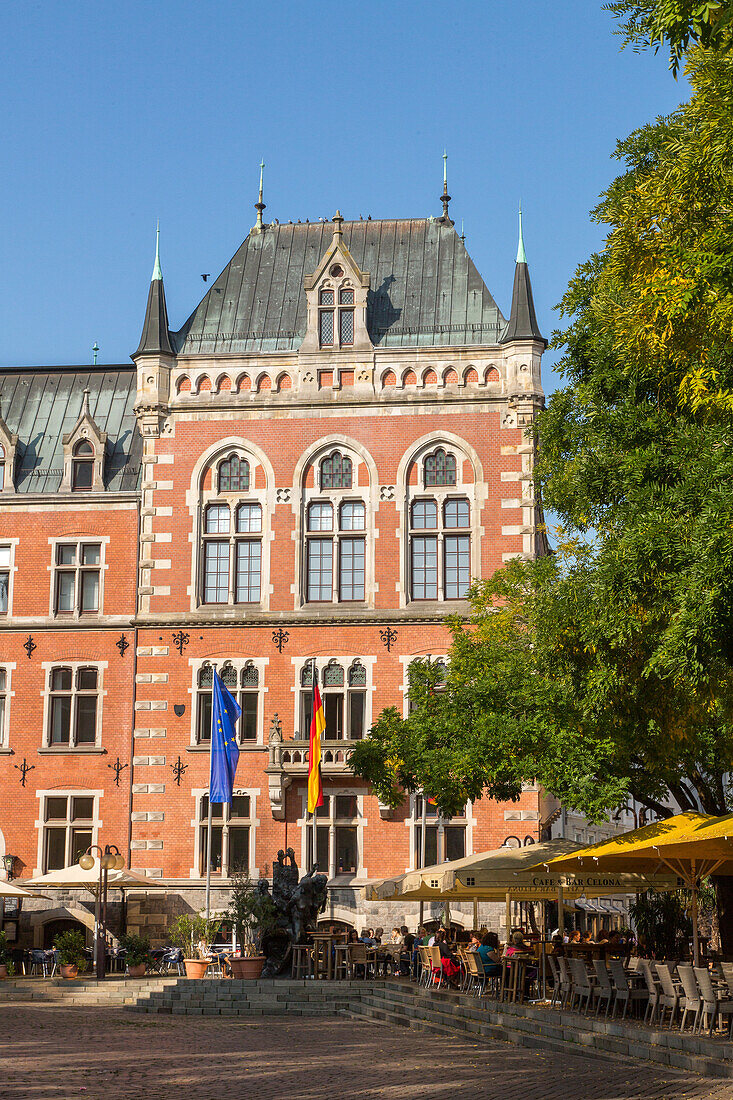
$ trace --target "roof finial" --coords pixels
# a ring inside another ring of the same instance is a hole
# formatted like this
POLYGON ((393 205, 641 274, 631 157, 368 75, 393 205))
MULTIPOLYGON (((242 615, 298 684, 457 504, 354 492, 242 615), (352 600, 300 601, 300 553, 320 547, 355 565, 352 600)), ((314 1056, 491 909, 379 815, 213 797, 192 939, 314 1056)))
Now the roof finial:
POLYGON ((89 400, 90 390, 87 386, 83 391, 83 402, 81 415, 89 417, 90 413, 89 406, 89 400))
POLYGON ((96 366, 97 365, 98 357, 99 347, 96 340, 92 348, 93 357, 92 364, 96 366))
POLYGON ((344 219, 339 210, 337 209, 336 213, 332 220, 334 224, 334 237, 340 239, 342 235, 342 227, 344 219))
POLYGON ((441 200, 443 205, 443 219, 450 222, 448 207, 451 197, 448 193, 447 184, 447 161, 448 157, 446 149, 444 150, 443 157, 444 164, 443 171, 443 192, 441 196, 441 200))
POLYGON ((266 205, 263 200, 263 173, 265 165, 264 161, 261 161, 260 165, 259 194, 258 202, 255 205, 257 215, 255 228, 261 231, 264 227, 262 213, 266 207, 266 205))
POLYGON ((464 221, 464 219, 462 219, 461 224, 461 233, 460 238, 462 242, 465 242, 464 221))
POLYGON ((525 252, 523 239, 522 218, 522 210, 521 201, 520 199, 519 210, 519 238, 516 262, 519 263, 527 263, 526 253, 525 252))
POLYGON ((151 281, 162 280, 163 276, 160 262, 159 241, 160 236, 159 219, 156 226, 156 247, 155 262, 151 281))

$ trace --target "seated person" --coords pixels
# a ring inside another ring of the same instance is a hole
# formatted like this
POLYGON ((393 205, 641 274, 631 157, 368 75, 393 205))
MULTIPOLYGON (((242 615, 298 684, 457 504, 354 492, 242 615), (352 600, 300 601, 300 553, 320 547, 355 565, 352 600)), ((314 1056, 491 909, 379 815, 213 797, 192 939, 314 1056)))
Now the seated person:
POLYGON ((589 946, 594 944, 595 942, 592 938, 592 934, 590 931, 586 931, 581 934, 580 944, 585 946, 589 946))
POLYGON ((447 943, 447 936, 444 929, 440 929, 436 934, 435 939, 435 945, 440 950, 442 972, 451 986, 457 988, 459 984, 460 968, 458 960, 453 952, 449 947, 447 943))
POLYGON ((403 941, 403 934, 400 928, 395 926, 392 930, 388 943, 391 945, 401 945, 403 941))
MULTIPOLYGON (((532 954, 533 950, 532 945, 525 940, 524 935, 521 931, 516 931, 512 934, 511 941, 504 947, 504 958, 510 958, 516 954, 532 954)), ((525 995, 531 981, 537 977, 537 967, 527 966, 524 971, 525 995)))
POLYGON ((496 976, 502 973, 501 957, 499 949, 499 942, 497 934, 493 932, 487 932, 482 938, 477 950, 483 966, 484 974, 488 976, 496 976))
POLYGON ((376 940, 372 929, 366 929, 362 931, 359 941, 370 947, 376 946, 376 940))
POLYGON ((410 977, 413 964, 414 950, 416 942, 416 937, 406 931, 403 937, 402 949, 400 953, 400 976, 410 977))
POLYGON ((606 928, 602 927, 599 931, 595 942, 600 945, 607 943, 609 939, 609 934, 606 928))
POLYGON ((569 942, 571 946, 577 944, 581 942, 581 934, 580 930, 574 930, 570 935, 569 942))

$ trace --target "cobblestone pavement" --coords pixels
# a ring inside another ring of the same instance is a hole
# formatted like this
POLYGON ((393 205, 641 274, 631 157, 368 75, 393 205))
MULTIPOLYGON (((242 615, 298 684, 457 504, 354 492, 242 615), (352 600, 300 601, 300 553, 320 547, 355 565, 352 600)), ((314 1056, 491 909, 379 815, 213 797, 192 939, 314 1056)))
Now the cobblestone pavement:
POLYGON ((5 1100, 234 1100, 247 1097, 256 1100, 373 1100, 595 1100, 733 1100, 733 1080, 709 1079, 636 1061, 541 1053, 505 1044, 447 1038, 342 1018, 256 1018, 141 1016, 114 1009, 4 1003, 0 1009, 0 1097, 5 1100))

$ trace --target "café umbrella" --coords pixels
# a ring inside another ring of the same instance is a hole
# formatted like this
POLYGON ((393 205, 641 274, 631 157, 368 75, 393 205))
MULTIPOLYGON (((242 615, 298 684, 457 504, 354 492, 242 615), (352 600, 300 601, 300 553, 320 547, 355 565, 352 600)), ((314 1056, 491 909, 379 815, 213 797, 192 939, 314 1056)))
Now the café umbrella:
POLYGON ((733 813, 720 817, 686 812, 571 853, 558 856, 542 864, 548 871, 581 874, 594 870, 598 873, 637 873, 654 875, 665 869, 678 877, 680 886, 691 891, 691 915, 693 930, 693 956, 695 965, 699 965, 698 892, 700 879, 712 875, 733 875, 733 813))
POLYGON ((29 891, 23 888, 14 885, 7 881, 0 881, 0 898, 22 899, 29 898, 44 898, 45 895, 38 893, 29 891))

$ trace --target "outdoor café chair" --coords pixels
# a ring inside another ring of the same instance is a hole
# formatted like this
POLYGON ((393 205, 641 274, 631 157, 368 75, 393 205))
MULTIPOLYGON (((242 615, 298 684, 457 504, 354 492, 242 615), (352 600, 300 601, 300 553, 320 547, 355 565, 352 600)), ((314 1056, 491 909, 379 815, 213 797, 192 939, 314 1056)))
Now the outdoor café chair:
POLYGON ((693 1032, 696 1030, 702 1005, 702 999, 695 975, 694 968, 690 965, 679 964, 678 972, 685 994, 680 1030, 684 1030, 688 1014, 695 1012, 693 1024, 693 1032))
POLYGON ((426 987, 429 987, 432 968, 431 958, 428 946, 421 945, 418 949, 419 953, 420 969, 419 979, 421 984, 425 984, 426 987))
POLYGON ((733 996, 733 963, 725 962, 721 962, 719 965, 726 985, 731 996, 733 996))
POLYGON ((578 1011, 582 1011, 584 999, 587 1012, 592 996, 591 982, 583 959, 572 958, 568 960, 572 983, 570 1002, 570 1008, 573 1009, 576 999, 578 1011))
POLYGON ((648 1000, 649 993, 647 989, 641 989, 630 985, 629 979, 624 969, 622 960, 611 958, 609 962, 609 967, 613 984, 615 988, 615 998, 612 1016, 616 1016, 616 1008, 623 1002, 624 1007, 622 1018, 626 1018, 629 1003, 640 1003, 648 1000))
POLYGON ((481 960, 477 952, 465 952, 467 969, 469 977, 467 988, 467 992, 473 992, 478 988, 479 995, 483 994, 485 982, 485 977, 481 960))
POLYGON ((694 972, 701 995, 702 1001, 698 1019, 698 1030, 702 1031, 706 1020, 709 1016, 709 1033, 712 1037, 716 1017, 721 1020, 724 1015, 730 1016, 729 1036, 733 1036, 733 1000, 721 999, 713 987, 710 974, 706 967, 695 967, 694 972))
POLYGON ((292 978, 297 980, 313 977, 313 959, 311 947, 308 945, 301 944, 292 946, 292 978))
POLYGON ((48 977, 49 965, 53 965, 53 953, 50 953, 52 958, 49 958, 49 953, 42 949, 30 949, 30 975, 33 976, 40 971, 43 977, 48 977))
POLYGON ((678 1007, 684 1008, 684 996, 681 989, 675 985, 670 972, 669 965, 657 963, 656 968, 662 990, 659 1000, 660 1016, 660 1022, 664 1025, 664 1015, 666 1010, 670 1009, 670 1017, 669 1026, 673 1026, 678 1007))
POLYGON ((444 972, 443 974, 442 959, 438 945, 428 946, 431 966, 431 973, 434 981, 436 969, 438 977, 437 986, 439 989, 443 983, 444 972))
POLYGON ((352 978, 359 976, 365 979, 370 976, 369 972, 371 969, 371 976, 376 977, 376 966, 375 957, 368 954, 366 944, 349 944, 349 977, 352 978), (360 969, 361 973, 356 972, 360 969))
POLYGON ((568 965, 568 960, 561 956, 556 959, 560 974, 560 979, 561 1007, 566 1008, 572 993, 572 979, 568 965))
POLYGON ((547 965, 549 966, 552 980, 552 996, 550 1002, 552 1007, 560 1000, 561 983, 560 973, 556 958, 550 954, 547 957, 547 965))
POLYGON ((640 965, 637 970, 644 978, 647 988, 649 996, 645 1009, 644 1022, 652 1025, 654 1024, 662 990, 659 982, 653 972, 649 960, 640 960, 640 965))
POLYGON ((594 959, 593 963, 596 979, 596 983, 592 990, 592 997, 597 1002, 596 1007, 596 1017, 599 1015, 602 1002, 605 1000, 606 1004, 606 1017, 608 1016, 615 994, 613 986, 611 983, 607 968, 604 960, 600 959, 594 959))

